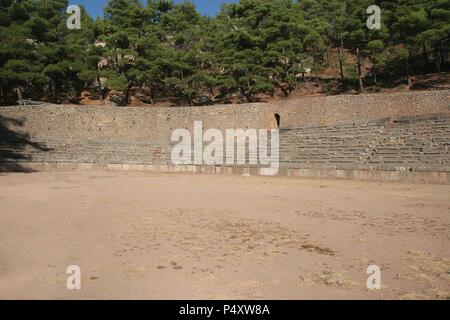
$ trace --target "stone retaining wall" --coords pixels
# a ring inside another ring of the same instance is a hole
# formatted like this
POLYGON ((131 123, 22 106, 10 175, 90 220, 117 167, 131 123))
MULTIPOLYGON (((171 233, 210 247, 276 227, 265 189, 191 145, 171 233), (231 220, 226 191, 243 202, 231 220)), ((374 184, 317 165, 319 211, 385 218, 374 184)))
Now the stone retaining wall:
POLYGON ((0 133, 0 163, 19 163, 24 167, 39 169, 72 168, 143 169, 157 171, 169 171, 223 173, 262 173, 258 166, 239 165, 219 167, 187 166, 173 166, 170 153, 175 143, 171 142, 171 135, 174 129, 186 129, 192 132, 195 121, 202 121, 205 130, 213 128, 223 130, 237 128, 272 129, 276 127, 275 113, 281 117, 280 142, 280 175, 328 178, 344 178, 449 183, 450 163, 449 149, 450 133, 450 113, 449 104, 450 90, 444 91, 404 93, 385 95, 344 96, 289 100, 268 104, 239 105, 185 108, 119 108, 74 106, 0 107, 0 116, 8 129, 0 133), (27 138, 25 143, 18 140, 16 134, 27 138))

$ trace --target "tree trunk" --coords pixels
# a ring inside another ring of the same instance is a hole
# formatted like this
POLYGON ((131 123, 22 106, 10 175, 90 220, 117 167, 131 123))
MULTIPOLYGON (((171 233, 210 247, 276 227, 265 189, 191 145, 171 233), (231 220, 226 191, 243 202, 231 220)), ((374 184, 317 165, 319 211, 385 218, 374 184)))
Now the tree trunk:
POLYGON ((101 84, 101 80, 99 76, 100 75, 97 75, 98 88, 98 92, 101 96, 103 100, 103 89, 101 84))
POLYGON ((410 66, 409 59, 406 59, 406 71, 408 87, 409 90, 412 86, 412 81, 410 73, 410 66))
POLYGON ((441 58, 440 56, 438 47, 436 45, 435 50, 435 57, 436 69, 438 73, 441 73, 442 69, 441 71, 441 64, 440 60, 441 58))
POLYGON ((19 101, 22 100, 23 100, 23 95, 21 86, 19 86, 16 88, 17 96, 19 101))
POLYGON ((425 67, 425 69, 427 69, 429 61, 428 60, 428 53, 426 47, 425 43, 424 45, 423 43, 423 51, 422 49, 423 56, 425 67))
POLYGON ((338 56, 340 72, 341 80, 342 83, 345 83, 345 77, 344 73, 342 60, 341 47, 338 47, 338 56))
POLYGON ((361 49, 357 48, 357 56, 358 72, 359 88, 361 93, 365 92, 364 91, 364 86, 362 76, 362 70, 361 61, 360 50, 361 49))
POLYGON ((100 70, 98 64, 96 68, 97 72, 97 76, 98 88, 98 92, 102 97, 103 98, 103 90, 101 82, 100 74, 100 70))
POLYGON ((54 97, 58 96, 57 95, 56 89, 56 85, 55 80, 52 79, 51 82, 51 88, 53 96, 54 97))
POLYGON ((313 66, 315 75, 316 85, 318 86, 320 85, 319 80, 318 71, 318 67, 317 58, 316 49, 314 49, 313 52, 313 66))
POLYGON ((320 83, 319 82, 318 68, 317 63, 314 59, 314 67, 315 73, 316 83, 318 87, 320 83))
POLYGON ((331 64, 330 57, 330 50, 331 50, 333 46, 331 43, 327 48, 326 57, 327 61, 327 65, 329 68, 331 64))
POLYGON ((410 71, 411 70, 413 71, 417 69, 415 63, 414 59, 412 57, 411 52, 409 52, 408 57, 409 64, 411 67, 410 71))
POLYGON ((302 80, 304 83, 305 79, 305 68, 304 61, 302 58, 300 61, 302 68, 302 73, 301 71, 302 75, 302 80))
POLYGON ((439 52, 440 50, 441 66, 444 67, 445 67, 446 61, 444 52, 444 48, 441 42, 440 44, 440 48, 439 52))
POLYGON ((124 97, 125 95, 125 106, 128 106, 130 97, 130 92, 133 85, 133 82, 130 82, 127 86, 125 92, 124 97))
POLYGON ((115 52, 114 56, 116 65, 116 68, 119 68, 119 60, 117 52, 117 48, 118 47, 114 46, 114 54, 115 52))
POLYGON ((151 105, 154 106, 155 102, 155 90, 153 86, 151 88, 151 105))

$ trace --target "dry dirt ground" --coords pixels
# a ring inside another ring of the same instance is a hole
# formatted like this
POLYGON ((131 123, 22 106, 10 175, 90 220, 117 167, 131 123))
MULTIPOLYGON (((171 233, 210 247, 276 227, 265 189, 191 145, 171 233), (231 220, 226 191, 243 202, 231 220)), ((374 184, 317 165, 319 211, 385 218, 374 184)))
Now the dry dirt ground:
POLYGON ((4 174, 0 176, 0 299, 318 299, 450 299, 450 186, 395 184, 347 181, 302 180, 277 178, 226 176, 164 175, 136 172, 55 172, 26 174, 4 174), (70 265, 80 265, 82 274, 82 290, 72 292, 66 288, 66 268, 70 265), (374 264, 380 266, 382 274, 382 290, 368 290, 366 268, 374 264))

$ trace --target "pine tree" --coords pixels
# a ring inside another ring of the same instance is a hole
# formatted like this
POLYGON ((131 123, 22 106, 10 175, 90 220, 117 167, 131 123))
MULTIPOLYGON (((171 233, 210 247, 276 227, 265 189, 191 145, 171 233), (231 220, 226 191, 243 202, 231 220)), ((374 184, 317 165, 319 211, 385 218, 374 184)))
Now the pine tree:
POLYGON ((118 105, 128 105, 133 94, 152 104, 159 99, 170 99, 191 105, 224 101, 237 97, 243 101, 257 101, 263 93, 273 95, 278 88, 288 97, 306 79, 306 71, 311 68, 314 73, 315 82, 319 85, 322 70, 332 66, 330 54, 337 51, 339 74, 342 90, 354 85, 352 77, 357 81, 360 92, 365 89, 367 80, 363 71, 363 60, 369 58, 373 64, 371 72, 376 83, 395 80, 405 75, 411 88, 414 73, 435 71, 439 72, 448 70, 450 8, 447 0, 359 0, 244 0, 223 6, 217 17, 211 18, 200 15, 193 4, 188 1, 178 4, 170 0, 150 0, 145 3, 139 0, 109 0, 104 17, 94 21, 82 9, 82 30, 68 30, 65 24, 68 0, 0 0, 0 96, 3 103, 25 98, 49 100, 59 102, 77 100, 83 90, 96 90, 103 95, 109 92, 118 105), (377 4, 382 10, 382 30, 367 30, 367 6, 377 4))

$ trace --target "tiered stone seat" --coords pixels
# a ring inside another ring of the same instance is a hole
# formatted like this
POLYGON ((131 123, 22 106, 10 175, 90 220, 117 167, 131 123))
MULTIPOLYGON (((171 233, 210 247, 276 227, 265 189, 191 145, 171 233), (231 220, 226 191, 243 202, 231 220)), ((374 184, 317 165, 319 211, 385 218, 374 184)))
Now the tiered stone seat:
POLYGON ((61 163, 96 163, 119 164, 125 163, 132 164, 168 164, 171 160, 171 146, 158 144, 132 142, 132 143, 113 141, 97 141, 91 140, 83 141, 51 140, 46 139, 41 141, 38 137, 29 139, 40 145, 45 146, 45 150, 37 149, 29 145, 22 149, 20 146, 8 145, 8 148, 15 154, 19 154, 29 161, 34 162, 61 163))
POLYGON ((443 115, 438 115, 434 116, 427 116, 404 118, 394 122, 393 126, 384 132, 382 141, 373 151, 369 163, 385 169, 402 169, 411 170, 418 169, 422 170, 439 171, 444 170, 449 172, 450 162, 449 150, 450 136, 450 117, 443 115))
POLYGON ((295 129, 280 130, 280 151, 282 164, 287 167, 318 168, 328 168, 341 169, 350 168, 354 169, 363 165, 367 154, 378 142, 389 120, 387 118, 375 121, 342 123, 330 126, 307 126, 295 129))
MULTIPOLYGON (((355 170, 359 169, 407 171, 450 171, 449 145, 450 141, 450 115, 434 115, 403 118, 393 121, 387 118, 370 121, 344 122, 333 125, 309 125, 296 128, 280 130, 280 164, 282 168, 355 170)), ((170 165, 172 148, 175 144, 168 141, 159 143, 154 142, 118 141, 105 139, 89 140, 34 136, 29 138, 32 144, 10 140, 3 136, 0 151, 4 156, 10 154, 16 157, 13 161, 45 162, 50 163, 89 163, 112 164, 141 164, 170 165)), ((249 156, 247 147, 247 161, 245 166, 249 166, 249 156)))
POLYGON ((281 130, 280 136, 281 144, 280 149, 282 166, 289 168, 351 169, 405 170, 450 171, 450 157, 449 153, 450 133, 450 117, 446 114, 403 118, 392 122, 388 119, 366 122, 343 123, 330 126, 306 126, 298 128, 281 130))

